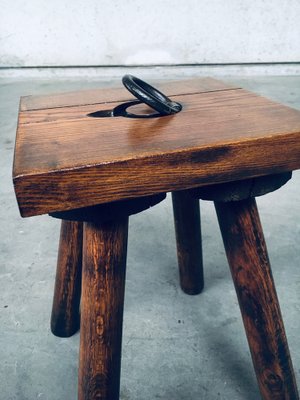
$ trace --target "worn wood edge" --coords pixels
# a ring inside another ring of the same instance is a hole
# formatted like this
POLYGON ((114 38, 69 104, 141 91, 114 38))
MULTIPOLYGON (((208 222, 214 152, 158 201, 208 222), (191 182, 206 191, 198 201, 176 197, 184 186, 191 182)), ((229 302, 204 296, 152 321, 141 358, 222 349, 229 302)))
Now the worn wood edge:
MULTIPOLYGON (((27 112, 54 108, 75 107, 81 105, 106 104, 117 102, 129 101, 136 98, 128 92, 121 84, 117 87, 107 87, 77 91, 55 93, 48 95, 37 95, 21 96, 20 101, 20 112, 27 111, 27 112), (47 106, 45 105, 41 107, 35 106, 28 106, 28 102, 36 101, 45 99, 54 99, 55 97, 72 96, 70 95, 89 94, 94 95, 98 92, 109 95, 109 92, 114 92, 117 98, 106 101, 103 99, 99 101, 94 101, 89 103, 73 102, 73 104, 62 104, 55 106, 47 106)), ((173 97, 188 94, 196 94, 210 92, 241 89, 241 86, 232 85, 221 80, 208 77, 201 77, 201 78, 178 80, 165 80, 156 84, 161 91, 168 90, 167 86, 172 84, 188 82, 209 80, 213 82, 213 84, 217 83, 226 86, 218 89, 214 88, 210 89, 196 90, 191 93, 181 92, 181 91, 174 94, 174 89, 166 94, 173 97)))
POLYGON ((230 142, 217 144, 187 151, 164 153, 153 156, 137 158, 106 164, 100 164, 56 171, 39 174, 19 175, 14 175, 13 181, 21 216, 25 217, 89 206, 118 200, 151 195, 159 193, 193 188, 213 184, 223 183, 235 180, 239 180, 300 169, 300 143, 297 142, 300 131, 288 135, 284 134, 275 137, 250 139, 239 142, 230 142), (65 178, 72 186, 72 197, 66 199, 66 188, 62 186, 61 181, 65 178), (289 142, 299 146, 291 146, 292 150, 287 158, 281 148, 289 142), (270 149, 273 153, 273 160, 268 164, 269 159, 266 155, 270 149), (256 154, 254 162, 252 161, 253 147, 256 154), (89 193, 89 187, 93 182, 93 192, 89 193), (180 172, 176 166, 181 163, 180 172), (43 203, 40 197, 44 197, 43 203))

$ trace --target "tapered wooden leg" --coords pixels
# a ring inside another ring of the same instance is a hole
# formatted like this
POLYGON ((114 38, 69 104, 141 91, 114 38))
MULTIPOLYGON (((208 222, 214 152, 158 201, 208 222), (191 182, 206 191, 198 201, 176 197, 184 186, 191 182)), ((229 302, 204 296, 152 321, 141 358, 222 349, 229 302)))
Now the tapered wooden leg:
POLYGON ((53 303, 51 319, 51 329, 54 335, 61 337, 68 337, 75 333, 79 327, 79 310, 81 290, 82 247, 82 223, 63 220, 61 224, 61 230, 58 257, 56 277, 53 303))
POLYGON ((253 361, 262 397, 266 400, 295 400, 299 399, 291 360, 278 301, 270 267, 267 251, 256 205, 255 198, 241 201, 222 203, 215 203, 220 226, 227 255, 240 306, 244 324, 253 361))
POLYGON ((121 353, 122 329, 127 244, 128 224, 128 216, 116 221, 97 223, 84 222, 83 263, 80 343, 79 378, 79 400, 119 400, 121 353))
POLYGON ((204 285, 202 253, 202 245, 200 219, 200 213, 199 200, 192 197, 187 191, 172 192, 173 209, 176 237, 178 263, 179 267, 180 283, 182 290, 186 293, 192 295, 199 294, 202 290, 204 285))

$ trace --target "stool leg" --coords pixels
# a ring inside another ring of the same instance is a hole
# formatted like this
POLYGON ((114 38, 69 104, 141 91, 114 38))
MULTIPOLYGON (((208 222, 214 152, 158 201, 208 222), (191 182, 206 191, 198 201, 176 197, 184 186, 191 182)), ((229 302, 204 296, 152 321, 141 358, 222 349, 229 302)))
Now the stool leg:
POLYGON ((61 337, 68 337, 74 334, 79 329, 79 310, 81 290, 82 245, 82 223, 62 220, 61 228, 57 267, 54 295, 51 319, 51 330, 54 335, 61 337))
POLYGON ((217 213, 225 247, 242 314, 244 324, 256 374, 263 400, 295 400, 299 399, 292 365, 280 310, 270 266, 266 247, 257 209, 255 199, 249 199, 241 201, 222 203, 215 203, 217 213))
POLYGON ((96 399, 107 400, 115 400, 119 399, 123 310, 124 297, 128 226, 128 216, 117 221, 88 223, 84 223, 83 263, 81 312, 80 350, 79 371, 79 383, 78 400, 92 400, 96 399))
POLYGON ((173 211, 176 237, 178 262, 181 288, 186 293, 192 295, 198 294, 202 291, 204 284, 203 272, 202 249, 199 200, 192 197, 187 191, 172 192, 173 211))

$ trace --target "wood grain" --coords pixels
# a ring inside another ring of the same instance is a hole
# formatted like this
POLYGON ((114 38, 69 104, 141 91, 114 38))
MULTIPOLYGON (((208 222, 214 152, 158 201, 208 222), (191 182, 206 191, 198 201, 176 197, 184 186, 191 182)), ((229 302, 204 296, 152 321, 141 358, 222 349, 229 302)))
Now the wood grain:
MULTIPOLYGON (((51 108, 76 106, 81 105, 106 103, 118 101, 127 101, 135 98, 123 87, 116 87, 114 88, 103 88, 88 90, 83 90, 65 93, 58 93, 50 95, 30 96, 22 96, 20 104, 20 110, 23 111, 45 109, 51 108)), ((169 96, 187 93, 197 93, 237 88, 238 87, 212 78, 207 77, 200 79, 194 79, 166 82, 161 81, 151 83, 169 96)))
POLYGON ((51 321, 51 330, 54 335, 61 337, 68 337, 74 334, 79 328, 79 309, 81 293, 82 248, 82 223, 67 221, 62 221, 61 226, 60 241, 59 245, 57 267, 54 294, 51 321))
POLYGON ((97 223, 84 223, 84 239, 81 313, 80 348, 78 400, 119 400, 121 353, 122 327, 124 295, 128 224, 128 217, 116 221, 97 223))
POLYGON ((146 120, 122 118, 87 118, 87 112, 113 107, 116 103, 56 108, 20 112, 13 173, 15 189, 22 216, 27 216, 71 209, 128 198, 150 195, 157 193, 191 188, 197 186, 243 179, 300 168, 300 112, 276 103, 241 89, 232 89, 182 95, 175 95, 175 99, 183 104, 183 111, 176 115, 146 120))
POLYGON ((246 200, 226 203, 216 202, 215 205, 227 255, 240 306, 241 311, 250 349, 256 374, 263 400, 295 400, 299 399, 298 393, 281 314, 262 230, 256 205, 255 198, 246 200))
POLYGON ((192 197, 189 191, 172 192, 172 197, 174 220, 176 237, 177 253, 179 270, 180 282, 181 287, 184 292, 191 295, 199 294, 202 290, 204 286, 202 250, 202 243, 200 219, 200 211, 199 200, 192 197))

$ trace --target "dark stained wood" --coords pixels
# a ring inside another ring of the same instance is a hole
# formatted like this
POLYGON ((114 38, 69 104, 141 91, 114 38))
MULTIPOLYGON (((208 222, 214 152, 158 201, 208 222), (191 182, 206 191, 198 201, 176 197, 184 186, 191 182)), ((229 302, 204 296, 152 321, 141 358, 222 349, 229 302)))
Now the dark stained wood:
POLYGON ((232 89, 182 95, 175 95, 175 99, 183 103, 183 111, 176 115, 152 119, 104 118, 87 118, 88 112, 114 107, 117 103, 84 105, 62 108, 52 108, 20 112, 13 173, 15 189, 22 216, 28 216, 56 211, 61 211, 129 198, 144 196, 162 192, 181 190, 213 183, 219 183, 292 170, 300 168, 300 112, 276 103, 241 89, 232 89))
POLYGON ((239 181, 235 181, 193 189, 189 191, 191 195, 199 199, 225 202, 243 200, 252 197, 258 197, 277 190, 288 182, 292 176, 292 172, 286 172, 278 174, 258 177, 239 181))
POLYGON ((119 400, 121 353, 122 328, 126 259, 128 223, 128 216, 120 220, 111 222, 95 223, 88 222, 84 224, 84 242, 82 288, 80 346, 79 377, 79 400, 119 400))
MULTIPOLYGON (((88 90, 83 90, 65 93, 58 93, 50 95, 30 96, 25 96, 21 98, 20 107, 20 111, 27 111, 63 107, 70 107, 81 105, 88 105, 113 102, 116 101, 123 101, 132 100, 134 97, 123 87, 105 89, 107 88, 103 88, 88 90)), ((169 82, 153 82, 153 85, 170 96, 188 93, 197 93, 238 88, 239 87, 211 78, 207 77, 200 79, 193 79, 169 82)))
POLYGON ((81 293, 82 248, 82 223, 67 221, 62 221, 59 247, 58 254, 57 268, 51 319, 51 330, 54 335, 61 337, 68 337, 74 334, 79 329, 79 309, 81 293))
POLYGON ((295 400, 299 399, 291 360, 278 301, 272 275, 266 247, 257 209, 255 199, 224 203, 215 202, 220 226, 227 255, 240 306, 246 332, 255 370, 263 400, 295 400))
POLYGON ((101 222, 118 219, 124 216, 127 216, 139 213, 158 204, 166 198, 166 193, 161 193, 156 195, 125 200, 88 207, 55 213, 50 213, 51 216, 56 218, 73 221, 93 222, 96 221, 101 222))
POLYGON ((192 295, 199 294, 202 290, 204 285, 202 251, 202 244, 200 218, 200 213, 199 200, 192 197, 189 191, 179 191, 172 193, 173 210, 176 236, 177 252, 180 280, 180 284, 183 291, 188 294, 192 295))

